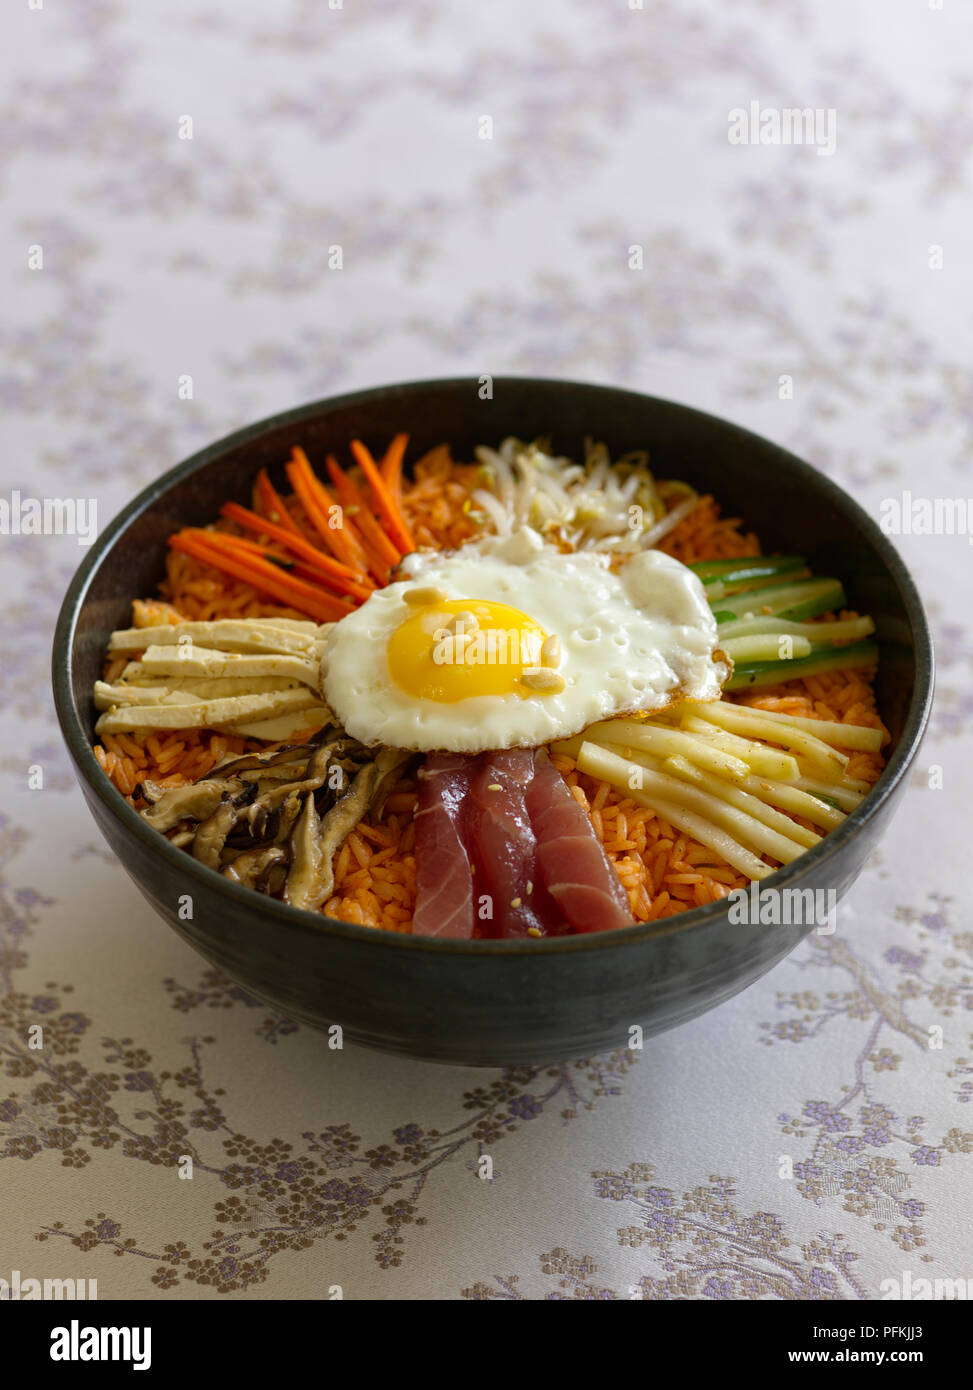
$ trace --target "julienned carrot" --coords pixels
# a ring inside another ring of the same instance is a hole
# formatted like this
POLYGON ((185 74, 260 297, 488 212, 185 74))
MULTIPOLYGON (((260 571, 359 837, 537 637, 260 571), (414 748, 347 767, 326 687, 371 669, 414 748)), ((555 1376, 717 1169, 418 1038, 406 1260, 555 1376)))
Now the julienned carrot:
POLYGON ((336 527, 329 526, 329 519, 327 513, 322 511, 318 500, 312 495, 306 478, 302 477, 297 463, 291 460, 285 466, 290 483, 303 506, 307 519, 322 542, 337 560, 358 572, 350 548, 346 543, 343 533, 339 534, 336 527))
POLYGON ((368 503, 353 480, 341 468, 333 456, 329 455, 326 462, 329 474, 339 498, 347 513, 351 513, 358 528, 370 551, 370 570, 381 585, 387 583, 390 568, 398 564, 401 554, 372 515, 368 503))
POLYGON ((271 482, 265 469, 260 469, 255 482, 255 511, 263 514, 272 522, 291 533, 298 536, 302 535, 299 527, 290 514, 285 504, 271 482))
MULTIPOLYGON (((246 561, 255 558, 266 561, 285 574, 310 581, 316 589, 324 583, 328 586, 325 592, 332 595, 331 582, 319 570, 292 554, 283 554, 248 538, 217 532, 216 548, 222 553, 231 555, 238 554, 246 561)), ((214 533, 207 532, 207 537, 214 533)))
POLYGON ((379 467, 382 478, 400 510, 402 497, 402 465, 409 436, 403 432, 394 437, 379 467))
POLYGON ((360 440, 352 440, 350 445, 352 452, 373 492, 376 507, 391 538, 403 554, 414 550, 415 546, 407 526, 370 453, 360 440))
POLYGON ((238 550, 261 557, 286 569, 292 568, 295 563, 294 557, 287 555, 253 540, 224 532, 214 532, 217 537, 217 545, 222 548, 238 550))
POLYGON ((303 450, 295 445, 292 459, 286 466, 287 474, 313 525, 337 558, 364 575, 367 570, 367 561, 353 525, 325 486, 315 475, 303 450), (337 508, 341 524, 335 527, 330 524, 330 511, 337 508))
MULTIPOLYGON (((356 606, 374 592, 374 585, 367 588, 343 577, 336 577, 320 568, 319 560, 311 562, 294 554, 281 553, 279 549, 272 549, 251 539, 217 531, 206 531, 207 537, 215 537, 218 547, 231 553, 235 550, 243 551, 246 555, 264 559, 285 572, 312 582, 316 589, 323 584, 329 594, 349 595, 356 606)), ((339 562, 334 561, 309 546, 311 551, 326 561, 337 566, 339 562)))
MULTIPOLYGON (((321 585, 324 581, 320 572, 305 561, 295 558, 292 562, 291 571, 295 576, 307 580, 316 586, 321 585)), ((357 607, 360 601, 353 596, 349 596, 352 606, 357 607)), ((374 588, 367 592, 374 593, 374 588)))
POLYGON ((219 541, 213 544, 214 532, 187 529, 170 540, 170 544, 274 597, 286 604, 322 621, 336 620, 352 611, 351 607, 316 585, 294 577, 274 564, 244 549, 234 548, 231 537, 228 546, 219 541))
POLYGON ((231 536, 232 546, 219 544, 217 548, 231 556, 238 547, 246 560, 255 557, 266 561, 285 574, 309 581, 316 590, 323 584, 327 584, 326 593, 331 596, 331 582, 324 577, 319 569, 292 555, 285 555, 246 538, 231 536))
POLYGON ((268 563, 285 573, 292 569, 296 562, 294 557, 283 554, 247 537, 243 537, 213 528, 183 528, 188 531, 195 530, 195 534, 200 543, 224 553, 238 556, 247 561, 251 558, 268 563))
POLYGON ((302 580, 294 578, 272 564, 249 553, 213 542, 213 536, 221 534, 194 528, 186 528, 168 539, 170 546, 246 583, 281 602, 322 622, 338 620, 351 611, 350 607, 334 597, 302 580))
POLYGON ((242 561, 249 562, 252 558, 261 559, 272 564, 282 572, 288 572, 293 569, 295 562, 293 558, 262 545, 248 538, 236 536, 230 533, 200 528, 184 528, 188 530, 196 529, 198 535, 213 548, 229 554, 238 556, 242 561))
POLYGON ((373 589, 370 581, 361 582, 358 573, 315 546, 301 534, 294 535, 246 508, 231 502, 221 507, 221 514, 245 529, 268 536, 289 549, 322 575, 332 587, 363 601, 373 589))

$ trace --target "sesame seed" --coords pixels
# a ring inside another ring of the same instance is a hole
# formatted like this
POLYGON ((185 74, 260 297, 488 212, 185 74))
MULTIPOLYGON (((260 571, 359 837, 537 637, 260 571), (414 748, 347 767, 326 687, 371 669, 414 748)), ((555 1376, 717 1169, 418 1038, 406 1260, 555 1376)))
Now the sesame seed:
POLYGON ((495 783, 488 785, 488 790, 493 791, 498 791, 502 789, 501 784, 495 783))
POLYGON ((533 885, 532 881, 528 880, 526 884, 526 889, 527 895, 531 894, 533 890, 533 885))
POLYGON ((541 931, 536 927, 532 927, 528 929, 526 934, 531 937, 540 938, 542 935, 541 931))
POLYGON ((515 909, 519 908, 522 904, 522 900, 520 897, 516 897, 511 900, 510 906, 515 909))

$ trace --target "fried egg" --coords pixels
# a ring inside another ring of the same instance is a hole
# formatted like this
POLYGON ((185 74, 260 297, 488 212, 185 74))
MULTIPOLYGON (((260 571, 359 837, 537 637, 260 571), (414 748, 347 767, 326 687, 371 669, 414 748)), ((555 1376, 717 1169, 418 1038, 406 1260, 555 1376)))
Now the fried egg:
POLYGON ((681 563, 655 550, 640 552, 613 573, 606 555, 585 551, 562 553, 527 526, 508 537, 487 536, 454 552, 417 552, 403 559, 398 580, 377 591, 332 629, 322 660, 323 694, 340 723, 358 741, 418 751, 445 750, 468 753, 519 746, 532 747, 576 733, 598 720, 639 711, 656 711, 679 699, 717 699, 732 667, 717 649, 717 628, 699 579, 681 563))

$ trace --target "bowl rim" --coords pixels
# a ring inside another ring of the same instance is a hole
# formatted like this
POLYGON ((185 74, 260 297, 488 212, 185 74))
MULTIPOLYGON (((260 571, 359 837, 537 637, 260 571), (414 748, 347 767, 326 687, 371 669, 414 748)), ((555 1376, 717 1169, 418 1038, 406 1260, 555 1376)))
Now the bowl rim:
MULTIPOLYGON (((258 894, 205 866, 153 830, 113 786, 95 756, 75 706, 72 685, 73 651, 78 620, 97 570, 122 533, 164 493, 223 454, 277 430, 339 410, 446 389, 470 389, 470 377, 449 377, 412 380, 330 396, 280 412, 225 435, 154 479, 116 514, 96 538, 69 584, 58 615, 52 649, 52 683, 58 722, 79 776, 110 814, 168 868, 263 918, 269 928, 370 944, 377 950, 418 951, 444 955, 514 957, 611 950, 670 935, 705 930, 725 916, 725 901, 689 909, 672 917, 608 931, 550 938, 448 940, 386 931, 329 917, 258 894)), ((494 375, 493 387, 543 385, 578 392, 627 396, 676 411, 703 424, 727 431, 742 443, 775 450, 800 481, 810 483, 860 527, 900 591, 912 634, 916 677, 900 740, 874 787, 854 811, 814 847, 761 881, 761 889, 784 887, 841 852, 846 843, 871 819, 906 775, 920 744, 930 716, 934 685, 934 651, 929 625, 916 584, 898 551, 871 516, 832 479, 779 444, 729 420, 678 401, 620 387, 551 377, 494 375)))

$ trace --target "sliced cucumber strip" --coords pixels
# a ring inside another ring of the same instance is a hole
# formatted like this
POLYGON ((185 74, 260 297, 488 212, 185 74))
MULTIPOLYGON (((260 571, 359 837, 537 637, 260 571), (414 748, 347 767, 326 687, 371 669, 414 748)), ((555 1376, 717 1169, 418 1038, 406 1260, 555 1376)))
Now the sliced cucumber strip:
POLYGON ((785 681, 807 677, 834 670, 857 669, 872 666, 877 662, 879 653, 877 643, 864 641, 837 647, 826 646, 812 650, 808 656, 787 661, 749 662, 736 665, 732 676, 725 687, 728 691, 777 684, 785 681))
MULTIPOLYGON (((739 581, 735 577, 724 580, 708 581, 704 586, 704 591, 708 600, 711 604, 725 597, 744 592, 748 593, 777 585, 784 579, 795 583, 800 576, 800 570, 783 574, 775 574, 759 577, 748 577, 739 581)), ((804 577, 810 577, 805 570, 804 577)))
MULTIPOLYGON (((876 630, 873 620, 868 616, 825 623, 800 623, 774 616, 765 616, 746 619, 727 619, 720 633, 721 640, 771 634, 805 637, 815 645, 857 640, 870 636, 876 630)), ((713 614, 720 622, 720 614, 713 614)))
POLYGON ((842 608, 847 604, 841 581, 831 578, 813 578, 796 583, 757 590, 718 599, 720 613, 732 613, 734 618, 775 616, 796 620, 817 616, 823 613, 842 608))
POLYGON ((718 581, 729 583, 779 574, 803 568, 806 563, 803 557, 794 556, 747 557, 696 562, 688 566, 706 585, 718 581))
POLYGON ((789 661, 803 658, 811 654, 812 645, 807 638, 775 633, 757 634, 733 638, 725 638, 721 632, 719 640, 721 648, 736 664, 763 661, 789 661), (791 657, 782 656, 781 641, 791 643, 791 657))

